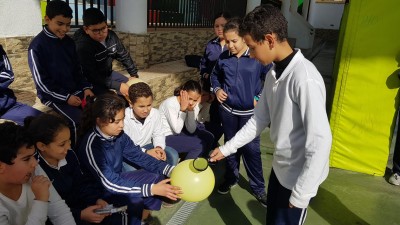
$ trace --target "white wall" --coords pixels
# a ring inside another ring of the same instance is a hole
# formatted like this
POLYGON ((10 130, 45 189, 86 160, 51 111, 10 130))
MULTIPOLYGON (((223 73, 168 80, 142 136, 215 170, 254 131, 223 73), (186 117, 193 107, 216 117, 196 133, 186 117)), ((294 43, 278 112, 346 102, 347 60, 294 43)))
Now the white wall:
POLYGON ((261 0, 247 0, 246 13, 246 14, 252 11, 253 9, 261 4, 261 0))
POLYGON ((123 32, 139 34, 143 34, 147 33, 147 0, 117 0, 115 10, 116 26, 117 30, 123 32))
POLYGON ((40 0, 0 0, 0 37, 33 36, 40 32, 42 30, 41 23, 41 17, 40 0))
POLYGON ((315 0, 311 0, 310 5, 308 21, 314 28, 327 29, 333 29, 338 30, 340 26, 340 23, 342 16, 344 8, 344 4, 332 3, 316 3, 315 0))

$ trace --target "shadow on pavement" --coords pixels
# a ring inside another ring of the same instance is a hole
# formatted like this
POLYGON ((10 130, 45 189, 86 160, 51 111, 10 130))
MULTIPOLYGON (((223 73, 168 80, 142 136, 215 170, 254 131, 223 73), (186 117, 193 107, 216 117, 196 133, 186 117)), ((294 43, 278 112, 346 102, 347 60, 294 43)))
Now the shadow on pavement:
POLYGON ((318 198, 316 198, 310 203, 310 207, 326 221, 330 224, 335 225, 343 224, 366 225, 370 225, 364 220, 355 214, 351 211, 333 194, 329 191, 321 187, 320 187, 318 191, 318 198))

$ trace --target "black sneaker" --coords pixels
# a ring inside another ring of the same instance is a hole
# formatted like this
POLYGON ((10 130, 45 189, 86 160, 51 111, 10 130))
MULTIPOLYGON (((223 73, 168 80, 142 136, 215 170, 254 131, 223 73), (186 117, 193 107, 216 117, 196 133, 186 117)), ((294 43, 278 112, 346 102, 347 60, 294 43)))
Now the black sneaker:
POLYGON ((267 194, 264 192, 258 194, 254 194, 255 198, 260 202, 262 206, 266 208, 267 206, 267 194))
POLYGON ((229 184, 225 182, 223 184, 219 186, 218 191, 218 193, 223 194, 227 194, 229 193, 231 188, 235 187, 237 184, 238 183, 230 184, 229 184))

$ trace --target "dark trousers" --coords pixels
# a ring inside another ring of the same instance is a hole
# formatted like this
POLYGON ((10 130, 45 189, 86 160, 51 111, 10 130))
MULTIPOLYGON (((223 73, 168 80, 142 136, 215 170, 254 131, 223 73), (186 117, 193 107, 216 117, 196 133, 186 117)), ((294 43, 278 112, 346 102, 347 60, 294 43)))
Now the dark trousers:
MULTIPOLYGON (((394 146, 393 163, 393 169, 392 167, 393 173, 398 173, 396 174, 400 175, 400 131, 399 126, 398 124, 396 139, 395 148, 394 146)), ((400 114, 400 109, 399 112, 400 114)))
POLYGON ((214 140, 214 136, 206 130, 198 128, 193 134, 189 133, 184 127, 180 134, 170 135, 166 136, 166 145, 171 147, 179 153, 187 153, 185 159, 194 159, 200 156, 207 157, 210 150, 212 150, 211 147, 214 140))
POLYGON ((213 134, 214 138, 214 141, 212 147, 213 149, 219 146, 218 142, 222 136, 223 135, 223 131, 222 127, 221 120, 219 112, 219 103, 215 98, 214 101, 211 103, 209 112, 210 116, 210 121, 204 123, 205 129, 213 134))
POLYGON ((29 116, 37 116, 42 113, 42 112, 30 106, 17 102, 13 105, 13 106, 1 115, 0 114, 0 119, 12 120, 13 121, 22 126, 24 125, 24 119, 29 116))
MULTIPOLYGON (((81 120, 82 113, 82 109, 78 107, 72 106, 65 103, 50 103, 52 104, 48 105, 50 107, 56 112, 64 117, 66 120, 68 122, 71 134, 71 145, 72 149, 75 145, 77 140, 78 131, 81 120)), ((77 96, 82 99, 83 95, 81 96, 77 96)))
MULTIPOLYGON (((123 83, 125 83, 130 79, 120 73, 113 71, 111 74, 111 80, 116 81, 123 83)), ((109 92, 109 88, 105 87, 105 86, 93 84, 93 88, 92 90, 95 95, 99 95, 104 94, 109 92)), ((122 94, 118 91, 120 90, 116 90, 119 96, 120 95, 122 94)))
POLYGON ((291 190, 287 189, 281 185, 276 176, 272 168, 269 180, 267 198, 267 204, 266 225, 303 225, 307 214, 307 208, 289 208, 289 199, 291 195, 291 190))
MULTIPOLYGON (((142 213, 144 209, 153 210, 160 210, 162 201, 159 196, 143 197, 134 197, 128 194, 118 194, 109 192, 108 191, 104 197, 104 200, 113 205, 117 207, 128 206, 126 213, 118 214, 120 213, 115 213, 110 217, 106 217, 103 224, 118 224, 137 225, 141 224, 142 217, 142 213)), ((157 183, 165 178, 163 175, 156 174, 143 170, 136 170, 134 171, 124 172, 120 175, 125 179, 132 179, 140 183, 146 184, 157 183)))
MULTIPOLYGON (((260 149, 260 137, 256 137, 256 138, 238 150, 236 153, 226 157, 226 163, 225 182, 232 184, 237 183, 239 179, 239 175, 240 157, 242 157, 243 163, 249 178, 249 183, 251 188, 255 194, 259 194, 265 192, 265 183, 262 170, 261 154, 260 149)), ((251 115, 241 116, 235 115, 227 111, 220 106, 219 110, 223 128, 224 136, 224 141, 226 142, 233 138, 237 132, 242 128, 251 117, 251 115)))

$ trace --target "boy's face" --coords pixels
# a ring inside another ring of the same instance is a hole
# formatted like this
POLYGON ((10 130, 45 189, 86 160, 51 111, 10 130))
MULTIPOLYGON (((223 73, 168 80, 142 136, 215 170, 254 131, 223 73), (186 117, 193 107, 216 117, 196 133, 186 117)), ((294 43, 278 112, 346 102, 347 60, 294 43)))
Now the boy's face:
POLYGON ((230 52, 235 55, 244 51, 247 47, 243 39, 243 38, 238 35, 237 31, 232 30, 228 30, 228 31, 224 33, 225 42, 230 52))
POLYGON ((106 38, 108 34, 108 27, 105 21, 101 23, 94 25, 84 26, 84 29, 85 33, 89 35, 92 39, 96 41, 101 42, 105 41, 106 38))
POLYGON ((116 114, 114 122, 109 122, 105 123, 100 121, 98 117, 98 120, 97 125, 99 126, 101 131, 105 134, 111 136, 118 136, 121 132, 123 130, 124 124, 124 120, 123 122, 125 115, 125 111, 122 109, 116 114))
POLYGON ((34 173, 35 167, 37 166, 38 162, 35 156, 35 150, 33 146, 29 148, 24 146, 19 149, 17 156, 13 161, 14 164, 10 165, 0 162, 1 166, 0 165, 1 171, 0 169, 2 175, 5 176, 4 180, 10 184, 22 184, 27 183, 34 173))
POLYGON ((41 142, 38 142, 37 145, 40 151, 42 156, 46 159, 46 161, 52 164, 53 165, 58 165, 58 162, 66 157, 68 151, 71 147, 70 134, 70 129, 67 127, 62 127, 57 133, 52 141, 48 144, 47 145, 41 142))
POLYGON ((270 64, 273 60, 273 57, 269 43, 266 39, 262 42, 256 42, 249 34, 245 34, 247 35, 244 35, 244 39, 250 51, 250 57, 254 58, 261 62, 262 64, 266 65, 270 64))
POLYGON ((134 116, 138 119, 144 119, 148 116, 150 112, 152 107, 153 99, 150 95, 149 97, 141 97, 137 98, 135 103, 131 104, 130 105, 133 111, 134 116))
POLYGON ((65 37, 65 35, 69 32, 71 24, 71 20, 72 18, 65 17, 61 15, 58 15, 51 19, 47 16, 45 17, 45 21, 48 26, 48 29, 55 35, 59 38, 61 39, 65 37))

